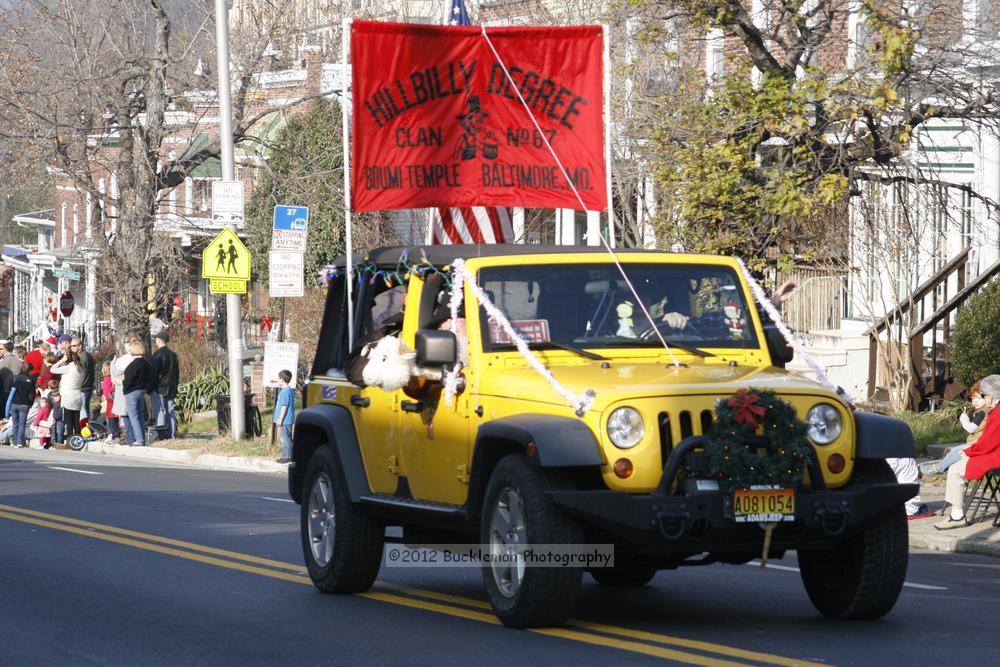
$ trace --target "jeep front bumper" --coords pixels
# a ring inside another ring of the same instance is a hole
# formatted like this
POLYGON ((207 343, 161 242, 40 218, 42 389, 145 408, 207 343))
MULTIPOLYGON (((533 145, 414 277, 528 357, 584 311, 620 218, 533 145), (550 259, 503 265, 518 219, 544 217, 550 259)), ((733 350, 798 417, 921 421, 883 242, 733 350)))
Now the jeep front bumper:
MULTIPOLYGON (((555 490, 547 492, 548 497, 557 505, 580 520, 585 530, 630 543, 638 550, 659 553, 689 554, 702 552, 741 553, 760 549, 764 531, 755 523, 737 523, 734 519, 732 495, 707 485, 710 490, 696 490, 700 485, 687 484, 688 491, 682 495, 672 491, 682 463, 698 448, 704 446, 704 436, 695 436, 678 443, 664 468, 663 477, 657 490, 650 494, 632 494, 608 490, 555 490)), ((850 534, 871 518, 900 505, 918 493, 919 485, 889 482, 853 483, 839 489, 825 489, 818 461, 814 454, 808 464, 811 480, 817 480, 812 489, 796 490, 794 521, 784 521, 777 524, 772 537, 772 551, 829 547, 842 537, 850 534)))

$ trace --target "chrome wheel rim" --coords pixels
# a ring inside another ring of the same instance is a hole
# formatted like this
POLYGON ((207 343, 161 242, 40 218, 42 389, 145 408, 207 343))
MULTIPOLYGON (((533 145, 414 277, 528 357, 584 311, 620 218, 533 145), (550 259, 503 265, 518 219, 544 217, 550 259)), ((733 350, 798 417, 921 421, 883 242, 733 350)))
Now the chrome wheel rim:
POLYGON ((308 535, 313 558, 317 565, 324 567, 329 563, 333 555, 335 536, 335 511, 332 484, 328 475, 323 471, 316 476, 309 494, 308 517, 308 535))
POLYGON ((505 487, 498 495, 491 515, 489 531, 491 561, 490 565, 494 581, 501 594, 511 599, 517 595, 522 584, 526 568, 523 547, 528 543, 527 539, 526 522, 523 501, 517 490, 511 487, 505 487))

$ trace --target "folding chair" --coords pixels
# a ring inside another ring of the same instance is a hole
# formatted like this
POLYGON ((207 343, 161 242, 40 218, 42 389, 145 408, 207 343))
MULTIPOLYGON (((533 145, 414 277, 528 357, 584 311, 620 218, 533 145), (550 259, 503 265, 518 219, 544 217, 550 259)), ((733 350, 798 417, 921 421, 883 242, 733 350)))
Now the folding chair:
POLYGON ((989 471, 972 486, 965 499, 965 515, 969 523, 986 520, 992 510, 996 510, 996 515, 993 521, 993 526, 1000 526, 1000 468, 996 468, 989 471))

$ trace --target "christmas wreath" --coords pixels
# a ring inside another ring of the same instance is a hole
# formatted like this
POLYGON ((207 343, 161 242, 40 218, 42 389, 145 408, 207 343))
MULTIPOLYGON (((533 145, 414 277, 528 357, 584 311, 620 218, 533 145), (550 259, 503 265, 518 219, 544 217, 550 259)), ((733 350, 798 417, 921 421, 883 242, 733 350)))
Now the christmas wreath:
POLYGON ((799 486, 802 481, 809 445, 806 425, 797 418, 795 410, 790 404, 778 398, 774 392, 744 389, 727 399, 720 399, 716 406, 717 418, 709 435, 710 439, 705 448, 709 472, 725 491, 759 485, 799 486))

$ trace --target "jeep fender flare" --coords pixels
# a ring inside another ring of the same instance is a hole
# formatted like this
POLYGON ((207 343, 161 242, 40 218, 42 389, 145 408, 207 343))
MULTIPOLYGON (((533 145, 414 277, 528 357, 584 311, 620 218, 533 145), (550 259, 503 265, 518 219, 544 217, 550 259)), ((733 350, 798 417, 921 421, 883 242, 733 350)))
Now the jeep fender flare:
POLYGON ((544 468, 589 467, 599 467, 604 463, 599 444, 590 428, 579 419, 566 417, 534 414, 518 414, 482 423, 477 430, 470 473, 468 515, 473 520, 478 516, 486 486, 493 469, 500 459, 509 454, 521 452, 544 468))
POLYGON ((916 454, 914 439, 911 429, 904 421, 890 417, 871 413, 855 412, 854 416, 857 433, 855 459, 915 458, 916 454))
POLYGON ((296 416, 293 440, 292 466, 289 471, 289 493, 298 504, 302 502, 304 479, 309 460, 320 446, 329 446, 338 464, 339 483, 345 486, 353 502, 359 502, 362 496, 370 493, 370 487, 365 470, 355 426, 352 417, 346 408, 331 404, 317 404, 299 412, 296 416))

